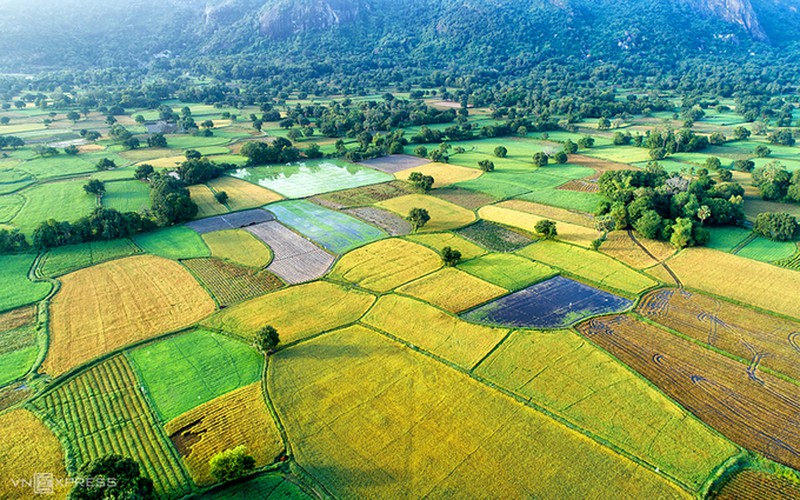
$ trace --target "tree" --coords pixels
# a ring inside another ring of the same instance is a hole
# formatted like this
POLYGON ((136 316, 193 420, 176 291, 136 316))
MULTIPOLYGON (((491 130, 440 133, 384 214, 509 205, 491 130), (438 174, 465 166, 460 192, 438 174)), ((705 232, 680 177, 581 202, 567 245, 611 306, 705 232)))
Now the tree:
POLYGON ((557 236, 556 222, 548 219, 539 220, 535 225, 534 229, 536 233, 545 239, 550 239, 557 236))
POLYGON ((134 178, 138 180, 145 180, 149 179, 154 172, 154 167, 149 164, 142 164, 137 166, 134 173, 134 178))
POLYGON ((406 218, 411 224, 414 232, 421 228, 430 220, 430 216, 427 210, 423 208, 412 208, 406 218))
POLYGON ((199 151, 192 149, 190 149, 185 151, 184 155, 187 160, 201 159, 202 155, 199 151))
POLYGON ((508 151, 506 147, 501 145, 498 145, 494 150, 494 155, 499 158, 505 158, 507 155, 508 151))
POLYGON ((214 124, 213 120, 207 119, 200 123, 201 127, 208 129, 213 128, 214 128, 214 124))
POLYGON ((10 122, 10 118, 6 116, 2 117, 0 117, 0 125, 8 125, 10 122))
POLYGON ((784 128, 772 133, 767 136, 767 140, 772 144, 788 146, 793 146, 796 142, 792 132, 790 129, 786 129, 784 128))
POLYGON ((217 202, 224 205, 227 201, 229 198, 228 193, 224 191, 220 191, 215 193, 215 198, 217 202))
POLYGON ((535 166, 540 167, 547 166, 549 159, 547 154, 543 152, 538 152, 533 155, 533 162, 535 166))
POLYGON ((59 153, 57 149, 53 147, 44 145, 38 145, 34 147, 34 152, 41 157, 48 157, 57 156, 59 153))
POLYGON ((66 114, 66 118, 74 123, 75 123, 79 120, 80 120, 81 115, 77 112, 75 111, 71 111, 66 114))
POLYGON ((685 218, 677 218, 672 227, 672 234, 670 238, 670 242, 675 248, 679 249, 694 245, 694 241, 692 237, 693 225, 691 219, 685 218))
POLYGON ((708 156, 705 161, 705 167, 711 171, 715 171, 721 168, 721 162, 719 158, 712 156, 708 156))
POLYGON ((83 187, 84 191, 90 194, 101 195, 105 192, 105 187, 103 182, 97 179, 92 179, 86 183, 83 187))
POLYGON ((755 169, 752 174, 753 184, 759 189, 762 199, 767 200, 779 200, 785 198, 791 184, 792 176, 780 162, 774 161, 766 165, 755 169))
POLYGON ((748 160, 738 159, 733 162, 733 169, 744 172, 750 172, 755 168, 755 164, 752 160, 748 160))
POLYGON ((109 499, 148 500, 156 498, 152 480, 142 476, 139 464, 130 458, 113 454, 97 458, 83 465, 75 476, 81 478, 85 481, 76 481, 74 486, 69 496, 69 500, 104 500, 109 499))
POLYGON ((722 182, 729 182, 732 180, 733 176, 732 172, 730 170, 724 169, 720 169, 718 173, 718 179, 722 182))
POLYGON ((590 136, 584 136, 579 139, 577 144, 579 148, 587 149, 592 148, 595 142, 595 139, 590 136))
POLYGON ((663 231, 664 219, 654 210, 647 210, 637 219, 633 223, 633 228, 643 237, 649 239, 658 239, 663 231))
POLYGON ((721 145, 725 142, 726 138, 722 132, 717 131, 712 133, 709 138, 709 143, 712 145, 721 145))
POLYGON ((99 132, 95 131, 89 131, 85 134, 84 138, 90 141, 95 141, 101 138, 101 134, 99 132))
POLYGON ((80 151, 79 148, 75 145, 70 145, 64 148, 65 155, 66 154, 72 156, 78 155, 80 151))
POLYGON ((771 149, 769 147, 759 144, 761 145, 757 145, 754 149, 754 154, 760 158, 768 157, 771 153, 771 149))
POLYGON ((600 130, 610 129, 611 123, 609 119, 604 117, 601 117, 598 121, 597 128, 600 130))
POLYGON ((578 149, 578 145, 569 139, 567 139, 564 143, 564 151, 568 154, 572 154, 576 153, 578 149))
POLYGON ((256 347, 261 351, 265 353, 271 353, 276 348, 280 341, 278 332, 272 325, 268 325, 263 327, 257 332, 255 342, 256 347))
POLYGON ((137 149, 140 145, 141 144, 139 139, 135 137, 129 137, 129 138, 123 141, 123 146, 127 149, 137 149))
POLYGON ((248 474, 254 470, 255 466, 255 459, 247 454, 245 445, 240 445, 235 448, 226 450, 213 456, 209 461, 210 473, 217 481, 222 482, 232 481, 240 478, 248 474))
POLYGON ((658 161, 662 160, 666 157, 667 153, 666 149, 662 147, 658 147, 650 149, 649 155, 653 161, 658 161))
POLYGON ((148 147, 157 148, 155 147, 162 148, 166 148, 168 145, 166 137, 161 133, 156 133, 149 136, 147 142, 148 147))
POLYGON ((759 235, 775 241, 788 241, 794 238, 798 231, 798 222, 796 218, 789 214, 785 213, 763 212, 758 215, 752 231, 759 235))
POLYGON ((735 140, 745 140, 749 138, 751 134, 750 130, 744 127, 740 126, 735 128, 734 128, 733 132, 735 140))
POLYGON ((554 155, 554 159, 556 163, 560 164, 564 164, 568 161, 568 157, 566 153, 563 151, 559 151, 554 155))
POLYGON ((97 162, 95 166, 97 170, 102 171, 116 168, 115 161, 111 160, 107 158, 103 158, 97 162))
POLYGON ((492 161, 488 160, 479 160, 478 164, 481 170, 485 172, 489 172, 494 171, 495 167, 494 163, 492 161))
POLYGON ((428 155, 428 151, 426 147, 424 146, 417 146, 414 150, 414 154, 422 158, 426 158, 428 155))
POLYGON ((416 187, 426 192, 430 190, 434 184, 435 180, 432 176, 424 175, 419 172, 412 172, 409 176, 409 181, 416 187))
POLYGON ((700 220, 702 226, 708 218, 712 215, 711 210, 707 205, 703 205, 698 209, 697 213, 697 217, 699 221, 700 220))
POLYGON ((459 263, 462 257, 461 252, 448 246, 447 246, 442 249, 442 258, 444 265, 449 267, 453 267, 459 263))

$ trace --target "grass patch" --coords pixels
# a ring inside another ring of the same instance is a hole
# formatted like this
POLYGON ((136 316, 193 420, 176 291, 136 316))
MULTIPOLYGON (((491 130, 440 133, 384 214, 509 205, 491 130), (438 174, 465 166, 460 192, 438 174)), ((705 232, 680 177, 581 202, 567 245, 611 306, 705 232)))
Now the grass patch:
POLYGON ((39 261, 37 272, 46 277, 56 277, 83 268, 92 266, 106 261, 133 255, 141 251, 128 239, 120 239, 116 240, 91 242, 54 248, 48 251, 39 261))
POLYGON ((736 255, 768 263, 774 262, 786 259, 792 256, 797 251, 797 244, 791 241, 783 242, 772 241, 762 237, 757 237, 747 244, 736 253, 736 255))
POLYGON ((10 222, 22 208, 26 201, 24 197, 18 194, 8 194, 6 195, 0 196, 0 222, 5 223, 10 222))
POLYGON ((460 269, 491 283, 511 291, 520 289, 557 274, 555 270, 539 263, 533 262, 518 256, 509 254, 495 254, 486 255, 477 259, 471 260, 458 265, 460 269))
POLYGON ((27 202, 11 222, 25 234, 30 236, 41 223, 52 218, 74 222, 83 217, 88 216, 97 205, 97 197, 85 192, 82 187, 85 181, 81 180, 57 182, 36 185, 20 193, 26 198, 27 202))
POLYGON ((746 229, 738 227, 708 227, 710 237, 706 247, 726 252, 730 252, 738 246, 754 233, 746 229))
POLYGON ((28 279, 28 274, 36 256, 32 254, 15 254, 11 255, 0 255, 0 311, 9 310, 41 300, 49 294, 52 288, 51 283, 41 282, 33 282, 28 279))
POLYGON ((140 212, 150 208, 150 189, 149 185, 141 181, 135 180, 130 181, 107 182, 105 185, 106 190, 102 198, 102 202, 103 206, 117 210, 120 212, 140 212))
POLYGON ((134 242, 145 251, 152 254, 170 259, 184 259, 210 256, 210 251, 199 234, 185 226, 174 226, 167 228, 134 236, 134 242))

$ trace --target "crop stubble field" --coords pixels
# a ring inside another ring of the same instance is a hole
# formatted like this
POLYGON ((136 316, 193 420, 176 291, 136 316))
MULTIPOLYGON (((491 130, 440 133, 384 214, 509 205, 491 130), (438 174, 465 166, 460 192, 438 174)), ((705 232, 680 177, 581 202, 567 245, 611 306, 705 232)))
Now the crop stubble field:
POLYGON ((284 286, 283 282, 278 277, 266 270, 256 270, 213 258, 187 259, 182 263, 196 276, 198 280, 211 294, 222 308, 257 297, 268 293, 284 286))

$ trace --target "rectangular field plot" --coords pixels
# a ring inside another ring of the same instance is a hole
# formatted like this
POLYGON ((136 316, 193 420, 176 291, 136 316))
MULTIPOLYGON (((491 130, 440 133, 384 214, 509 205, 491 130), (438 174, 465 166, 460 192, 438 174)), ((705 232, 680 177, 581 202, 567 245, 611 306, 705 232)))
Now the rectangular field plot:
POLYGON ((222 308, 263 295, 284 286, 283 282, 278 277, 266 270, 261 271, 213 258, 200 258, 181 261, 211 294, 222 308))
POLYGON ((792 241, 780 242, 772 241, 762 237, 756 237, 739 250, 735 255, 755 260, 769 263, 783 260, 793 256, 797 249, 797 244, 792 241))
POLYGON ((176 262, 152 256, 135 256, 109 262, 75 272, 61 278, 62 286, 50 304, 50 343, 47 357, 43 366, 44 371, 52 375, 57 375, 94 358, 134 342, 191 325, 215 311, 214 302, 186 269, 176 262))
POLYGON ((444 200, 463 207, 469 210, 475 210, 481 207, 496 201, 494 197, 476 191, 455 187, 447 187, 434 191, 433 195, 444 200))
POLYGON ((260 474, 244 481, 233 482, 223 488, 214 489, 198 496, 199 500, 249 500, 253 499, 270 500, 292 499, 297 500, 311 500, 315 498, 305 492, 294 482, 286 478, 283 474, 274 472, 260 474))
POLYGON ((406 169, 423 166, 431 162, 427 159, 409 155, 390 155, 390 156, 371 159, 359 162, 360 165, 366 166, 386 173, 393 174, 406 169))
POLYGON ((225 260, 248 267, 259 268, 267 266, 272 261, 272 252, 263 242, 245 230, 237 229, 229 229, 201 234, 203 239, 210 250, 213 257, 225 260))
POLYGON ((266 325, 272 325, 278 330, 283 344, 293 342, 318 333, 336 328, 356 321, 368 310, 375 300, 371 295, 359 291, 338 286, 328 282, 320 281, 281 290, 226 309, 205 320, 202 324, 209 328, 225 331, 252 340, 259 329, 266 325))
POLYGON ((758 379, 757 371, 762 365, 800 382, 800 323, 772 316, 711 297, 682 290, 665 289, 652 292, 645 296, 637 309, 643 316, 707 344, 749 361, 749 374, 758 379))
POLYGON ((759 381, 749 376, 746 365, 643 322, 624 316, 590 320, 578 328, 587 338, 641 374, 668 395, 709 425, 739 445, 763 454, 767 457, 795 468, 800 464, 800 387, 766 373, 759 374, 759 381))
POLYGON ((348 215, 325 208, 305 200, 289 200, 268 205, 267 209, 275 215, 280 222, 292 228, 336 254, 342 254, 354 248, 377 240, 387 236, 383 231, 348 215))
POLYGON ((497 496, 507 498, 613 498, 620 497, 649 498, 684 497, 688 494, 667 480, 536 411, 482 385, 472 379, 361 327, 350 327, 276 353, 269 364, 268 388, 288 435, 297 462, 337 498, 436 498, 497 496))
POLYGON ((493 252, 510 252, 524 247, 531 243, 533 239, 519 232, 510 230, 492 222, 480 220, 479 221, 465 228, 458 230, 457 234, 493 252))
POLYGON ((271 190, 289 198, 301 198, 323 193, 391 181, 393 177, 387 174, 368 168, 338 160, 312 160, 305 162, 283 165, 244 168, 233 172, 233 177, 239 178, 271 190))
POLYGON ((633 302, 629 300, 561 276, 556 276, 472 310, 463 316, 467 320, 475 322, 512 327, 541 328, 560 328, 569 326, 590 316, 620 312, 632 306, 633 302))
POLYGON ((5 311, 36 302, 46 297, 52 289, 52 284, 45 282, 34 282, 28 279, 28 274, 36 256, 31 254, 0 255, 0 311, 5 311))
POLYGON ((534 215, 559 222, 567 223, 588 228, 594 228, 595 224, 594 216, 586 213, 560 208, 544 204, 521 200, 508 200, 496 204, 494 206, 534 215))
POLYGON ((656 281, 598 252, 549 240, 544 240, 529 246, 517 252, 521 255, 564 270, 570 273, 609 288, 630 294, 637 294, 656 285, 656 281))
POLYGON ((388 333, 456 364, 466 369, 470 369, 482 359, 508 333, 508 329, 494 328, 471 324, 431 306, 417 300, 396 295, 387 295, 380 298, 362 320, 363 323, 388 333))
POLYGON ((40 351, 37 339, 37 309, 34 305, 24 308, 16 309, 0 315, 0 387, 27 374, 35 363, 40 351))
POLYGON ((83 268, 92 266, 106 261, 142 253, 129 239, 117 239, 119 240, 99 241, 59 247, 50 250, 39 260, 37 274, 47 277, 55 277, 83 268))
POLYGON ((273 259, 267 269, 275 274, 291 285, 311 281, 323 276, 334 262, 334 257, 301 236, 276 221, 272 221, 248 227, 247 230, 270 247, 273 253, 273 259))
POLYGON ((121 212, 139 212, 150 208, 150 186, 144 182, 136 180, 124 181, 109 182, 105 183, 105 192, 102 197, 102 203, 104 207, 111 208, 121 212))
POLYGON ((401 180, 408 180, 410 176, 413 172, 418 172, 423 175, 428 175, 434 178, 433 188, 439 188, 460 182, 468 181, 480 177, 483 172, 476 168, 468 168, 455 165, 440 163, 429 163, 424 165, 403 170, 395 173, 395 177, 401 180))
POLYGON ((531 400, 596 435, 608 441, 674 477, 693 491, 697 491, 713 471, 729 457, 738 453, 737 448, 716 434, 620 363, 570 331, 537 332, 515 331, 474 372, 523 398, 531 400))
POLYGON ((238 211, 262 206, 282 199, 281 196, 268 190, 250 183, 228 176, 222 176, 208 182, 208 185, 215 193, 223 191, 228 194, 227 204, 231 211, 238 211))
POLYGON ((449 247, 460 252, 463 260, 468 260, 477 257, 486 253, 481 247, 456 234, 447 232, 447 233, 414 234, 408 236, 407 239, 435 249, 440 253, 445 247, 449 247))
POLYGON ((314 197, 314 201, 320 204, 336 209, 367 206, 397 197, 415 193, 417 190, 408 183, 400 181, 394 181, 386 183, 369 185, 357 188, 334 192, 314 197))
POLYGON ((274 216, 265 210, 259 209, 252 209, 245 211, 211 217, 186 223, 186 226, 200 234, 229 229, 237 229, 274 220, 274 216))
POLYGON ((200 219, 222 214, 229 212, 227 207, 217 201, 212 191, 205 185, 193 185, 188 187, 192 201, 196 203, 198 207, 198 212, 195 218, 200 219))
POLYGON ((165 429, 176 448, 182 456, 193 479, 199 485, 208 485, 216 482, 210 472, 209 460, 217 453, 239 446, 245 446, 249 455, 253 457, 257 468, 271 464, 283 449, 280 434, 266 406, 260 383, 256 382, 224 394, 185 413, 167 423, 165 429))
POLYGON ((757 498, 765 500, 781 500, 789 498, 800 498, 800 487, 796 483, 789 479, 763 471, 749 469, 745 469, 736 473, 726 481, 720 490, 709 497, 721 500, 732 500, 748 498, 757 498))
POLYGON ((430 273, 440 268, 442 264, 441 259, 434 251, 422 246, 400 239, 390 239, 377 242, 357 249, 343 256, 337 263, 331 273, 331 278, 346 281, 377 292, 387 292, 403 284, 430 273))
POLYGON ((418 232, 431 232, 444 231, 464 226, 473 222, 476 218, 473 212, 451 203, 432 196, 417 194, 412 194, 388 200, 378 203, 379 207, 393 211, 402 217, 406 217, 413 208, 422 208, 428 211, 431 220, 424 226, 418 232))
POLYGON ((49 424, 70 451, 69 469, 73 471, 85 463, 102 456, 114 453, 132 458, 140 464, 142 473, 153 480, 156 493, 160 496, 168 498, 178 498, 189 493, 189 480, 182 468, 176 453, 157 423, 142 394, 136 377, 124 357, 116 356, 81 374, 33 401, 32 406, 49 424))
POLYGON ((730 252, 736 248, 754 233, 744 228, 738 227, 714 227, 708 228, 709 234, 709 240, 706 247, 726 252, 730 252))
POLYGON ((471 260, 458 265, 458 268, 491 283, 511 291, 520 289, 539 281, 543 280, 557 274, 555 270, 545 265, 525 259, 516 255, 502 254, 488 254, 477 259, 471 260))
POLYGON ((374 207, 356 207, 343 210, 343 212, 380 228, 391 236, 396 236, 405 235, 411 232, 412 228, 410 223, 404 218, 396 214, 389 211, 374 207))
POLYGON ((412 296, 453 313, 459 312, 483 303, 507 293, 508 291, 457 269, 448 267, 398 288, 396 292, 412 296))
POLYGON ((606 241, 601 246, 601 252, 636 269, 642 269, 650 267, 666 259, 675 253, 676 249, 667 242, 646 239, 636 236, 634 241, 634 236, 625 231, 613 231, 608 234, 606 241))
POLYGON ((27 200, 25 205, 10 222, 29 237, 40 223, 57 215, 59 220, 64 220, 72 222, 89 215, 97 205, 97 196, 85 192, 82 187, 85 181, 81 180, 56 182, 36 185, 19 193, 27 200))
MULTIPOLYGON (((501 206, 494 205, 490 205, 479 209, 478 214, 481 219, 521 229, 530 233, 535 233, 535 224, 548 218, 515 210, 501 206)), ((591 228, 566 222, 557 221, 557 239, 584 247, 588 247, 591 242, 599 237, 600 233, 591 228)))
POLYGON ((174 226, 147 233, 140 233, 134 237, 134 242, 146 252, 151 254, 170 259, 182 259, 204 257, 210 256, 210 251, 198 233, 185 226, 174 226))
POLYGON ((207 402, 228 392, 255 382, 260 378, 263 358, 254 348, 236 339, 220 334, 198 330, 192 332, 171 337, 131 351, 127 354, 133 367, 139 375, 162 420, 166 422, 203 403, 207 402))

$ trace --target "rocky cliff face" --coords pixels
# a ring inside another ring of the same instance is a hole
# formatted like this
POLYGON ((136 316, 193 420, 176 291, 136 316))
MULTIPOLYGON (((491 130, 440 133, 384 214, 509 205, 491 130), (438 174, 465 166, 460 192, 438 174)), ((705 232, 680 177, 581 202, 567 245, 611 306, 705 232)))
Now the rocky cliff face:
POLYGON ((280 0, 266 4, 258 16, 261 34, 273 39, 282 39, 292 35, 308 31, 326 29, 354 22, 363 14, 371 9, 367 2, 359 0, 280 0))
POLYGON ((750 0, 684 0, 692 9, 703 15, 715 17, 742 28, 757 40, 766 41, 768 37, 760 22, 757 14, 750 0))

